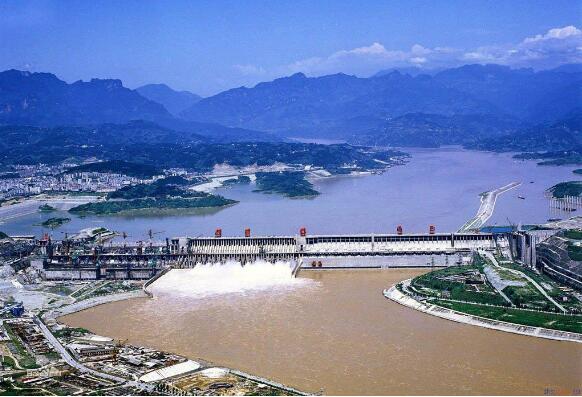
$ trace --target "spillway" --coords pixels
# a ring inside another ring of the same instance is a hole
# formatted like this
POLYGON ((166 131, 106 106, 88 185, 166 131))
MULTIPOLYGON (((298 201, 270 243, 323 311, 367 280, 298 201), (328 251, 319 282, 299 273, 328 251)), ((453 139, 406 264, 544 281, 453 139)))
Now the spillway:
POLYGON ((150 286, 149 290, 154 296, 167 295, 176 295, 197 298, 203 298, 225 294, 244 294, 248 292, 276 289, 280 290, 313 284, 313 280, 294 278, 293 271, 295 263, 291 261, 281 261, 274 263, 259 260, 242 266, 240 262, 230 261, 224 263, 200 264, 192 268, 184 269, 173 269, 161 277, 150 286))

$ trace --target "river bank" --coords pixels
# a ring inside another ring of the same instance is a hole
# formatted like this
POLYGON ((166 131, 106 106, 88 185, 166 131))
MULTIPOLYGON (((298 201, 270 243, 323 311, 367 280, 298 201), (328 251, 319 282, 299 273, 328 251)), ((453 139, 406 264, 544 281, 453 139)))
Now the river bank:
MULTIPOLYGON (((577 333, 560 331, 539 327, 534 327, 505 322, 467 314, 463 313, 436 305, 419 301, 399 291, 396 286, 393 286, 383 291, 383 295, 387 298, 406 307, 434 316, 454 322, 487 328, 500 331, 523 335, 548 339, 573 342, 582 343, 582 334, 577 333)), ((406 284, 411 279, 402 282, 406 284)))
MULTIPOLYGON (((154 285, 155 299, 134 299, 109 303, 64 316, 59 320, 70 326, 87 328, 97 333, 132 343, 178 354, 194 359, 200 357, 301 390, 318 391, 328 394, 541 394, 550 384, 557 394, 569 394, 579 386, 581 344, 574 345, 543 338, 525 338, 518 334, 494 332, 489 329, 451 322, 413 310, 386 299, 381 293, 386 286, 426 273, 425 269, 345 270, 300 272, 301 283, 257 290, 210 292, 218 283, 209 272, 202 285, 189 278, 190 269, 183 269, 180 276, 160 290, 154 285), (418 362, 428 363, 418 372, 418 362)), ((215 278, 225 279, 225 274, 217 273, 215 278)))

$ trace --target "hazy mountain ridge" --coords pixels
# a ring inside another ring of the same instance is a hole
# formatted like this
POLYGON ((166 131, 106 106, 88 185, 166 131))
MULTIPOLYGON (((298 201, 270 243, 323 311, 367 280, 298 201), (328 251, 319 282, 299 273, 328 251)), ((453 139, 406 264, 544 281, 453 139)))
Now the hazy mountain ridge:
MULTIPOLYGON (((93 79, 88 82, 78 81, 70 85, 49 73, 35 73, 13 70, 0 72, 0 125, 23 125, 45 127, 72 126, 92 126, 110 123, 122 124, 138 120, 154 122, 169 129, 179 132, 187 137, 204 135, 215 141, 225 142, 246 140, 253 141, 271 141, 279 139, 259 131, 252 131, 239 128, 233 129, 210 123, 190 122, 178 119, 170 114, 163 105, 146 98, 135 91, 124 87, 120 80, 107 80, 93 79)), ((139 133, 143 131, 139 129, 125 131, 125 133, 139 133)), ((151 135, 151 130, 146 132, 151 135)))
POLYGON ((0 72, 0 123, 47 126, 104 123, 120 123, 136 119, 152 120, 159 120, 172 117, 162 105, 143 97, 136 92, 124 87, 120 80, 107 80, 93 79, 88 82, 79 81, 69 84, 59 79, 55 75, 48 73, 33 73, 14 70, 0 72))
MULTIPOLYGON (((202 100, 180 114, 188 119, 275 132, 282 135, 327 138, 347 138, 355 142, 362 141, 354 134, 364 131, 370 138, 376 128, 379 135, 385 135, 385 124, 390 124, 391 120, 410 114, 428 114, 449 116, 471 116, 477 119, 469 124, 481 124, 479 131, 485 131, 486 124, 482 121, 485 116, 493 121, 492 128, 498 130, 499 120, 515 118, 515 126, 533 124, 563 117, 579 104, 582 87, 582 73, 577 65, 564 65, 553 70, 536 72, 531 69, 513 69, 498 65, 468 65, 444 70, 433 75, 421 74, 413 76, 395 71, 380 73, 367 79, 341 74, 310 78, 301 73, 259 84, 252 88, 235 88, 202 100)), ((463 127, 457 120, 457 127, 463 127)))
POLYGON ((450 145, 469 145, 484 139, 494 139, 511 133, 523 127, 523 123, 517 119, 508 116, 484 115, 457 115, 449 116, 436 114, 416 113, 409 114, 385 121, 367 130, 352 131, 348 139, 352 143, 371 146, 425 147, 437 147, 445 144, 450 145))
MULTIPOLYGON (((0 124, 48 126, 70 125, 99 126, 109 123, 131 126, 131 120, 145 120, 156 123, 163 132, 134 123, 134 128, 124 127, 123 132, 137 141, 160 138, 159 134, 174 137, 171 143, 201 141, 215 142, 280 141, 285 137, 303 137, 346 140, 351 143, 366 145, 423 146, 431 147, 450 144, 468 145, 474 147, 492 147, 490 141, 502 137, 501 146, 511 141, 510 136, 525 131, 561 148, 567 140, 551 140, 545 131, 552 122, 569 117, 582 101, 582 67, 578 65, 563 65, 555 69, 536 72, 531 69, 513 69, 498 65, 467 65, 428 74, 408 75, 395 70, 364 79, 342 73, 312 78, 301 73, 258 84, 252 88, 235 88, 201 100, 193 94, 175 91, 164 85, 147 85, 135 90, 126 89, 119 80, 94 80, 69 84, 48 73, 33 73, 11 70, 0 73, 0 124), (142 96, 138 91, 154 96, 175 112, 189 101, 196 102, 175 117, 161 104, 142 96), (145 132, 146 138, 137 137, 145 132)), ((516 139, 510 146, 516 148, 519 142, 528 141, 516 139)))
POLYGON ((188 91, 177 91, 164 84, 149 84, 136 88, 135 90, 144 97, 163 105, 172 115, 176 116, 181 112, 201 100, 202 97, 188 91))
POLYGON ((209 98, 205 98, 182 113, 182 117, 192 120, 214 122, 233 127, 236 126, 271 131, 289 135, 308 134, 331 125, 337 125, 339 121, 359 117, 385 118, 398 116, 412 112, 436 113, 448 115, 499 111, 494 106, 457 90, 435 82, 431 77, 425 75, 414 77, 395 72, 383 76, 371 78, 360 78, 343 74, 332 75, 315 78, 309 78, 300 73, 268 83, 261 83, 253 88, 239 88, 221 93, 209 98))
POLYGON ((483 150, 505 152, 509 151, 538 152, 578 150, 582 149, 582 107, 570 113, 566 118, 556 121, 543 123, 530 127, 518 130, 506 135, 494 138, 484 139, 467 145, 469 148, 483 150))

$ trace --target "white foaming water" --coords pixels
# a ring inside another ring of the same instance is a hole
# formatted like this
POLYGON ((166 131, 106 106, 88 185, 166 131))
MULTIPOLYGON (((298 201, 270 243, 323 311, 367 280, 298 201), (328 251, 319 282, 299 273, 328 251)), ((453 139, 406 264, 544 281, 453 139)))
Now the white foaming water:
POLYGON ((291 288, 312 284, 312 280, 292 277, 292 262, 278 262, 273 264, 262 260, 242 266, 239 262, 233 262, 198 265, 191 269, 173 269, 151 285, 150 290, 155 296, 162 295, 178 295, 196 298, 203 298, 216 295, 227 294, 238 294, 256 291, 291 288))

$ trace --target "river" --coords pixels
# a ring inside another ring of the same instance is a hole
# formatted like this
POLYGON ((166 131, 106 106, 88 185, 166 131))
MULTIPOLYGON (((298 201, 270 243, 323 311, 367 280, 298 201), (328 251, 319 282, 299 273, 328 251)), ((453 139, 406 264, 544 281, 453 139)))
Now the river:
POLYGON ((290 199, 279 196, 253 192, 254 185, 217 189, 220 194, 241 201, 236 205, 221 209, 207 209, 171 215, 94 216, 80 217, 61 211, 48 214, 35 213, 9 219, 0 224, 0 230, 10 234, 41 234, 47 230, 33 225, 55 216, 71 217, 71 221, 53 232, 59 239, 64 232, 73 233, 87 227, 105 227, 120 232, 127 232, 129 242, 146 239, 149 228, 154 230, 156 240, 168 236, 184 236, 213 235, 215 227, 222 227, 224 235, 242 235, 244 228, 251 227, 253 234, 268 235, 295 235, 302 226, 307 227, 309 233, 393 233, 400 223, 406 232, 426 232, 430 223, 436 225, 437 231, 454 232, 478 211, 479 205, 479 194, 515 181, 522 182, 521 186, 499 196, 494 213, 488 224, 527 223, 545 222, 549 218, 569 216, 550 211, 548 201, 544 196, 544 191, 557 182, 581 179, 572 173, 573 167, 556 167, 538 166, 535 161, 521 161, 513 159, 510 155, 462 150, 457 148, 407 150, 413 155, 408 164, 391 168, 381 175, 327 178, 315 181, 315 187, 322 193, 313 199, 290 199))
POLYGON ((173 270, 153 285, 155 299, 137 299, 107 304, 66 316, 60 320, 70 325, 85 327, 104 335, 185 355, 194 359, 198 357, 272 379, 309 392, 322 391, 326 394, 392 394, 449 395, 544 394, 548 388, 557 394, 571 394, 581 386, 582 362, 582 345, 569 342, 552 341, 464 325, 427 315, 399 305, 383 297, 382 290, 399 281, 425 272, 417 269, 304 271, 298 280, 283 282, 281 269, 263 273, 250 270, 246 277, 240 276, 241 270, 207 269, 173 270), (234 278, 241 281, 240 290, 236 291, 234 278))

